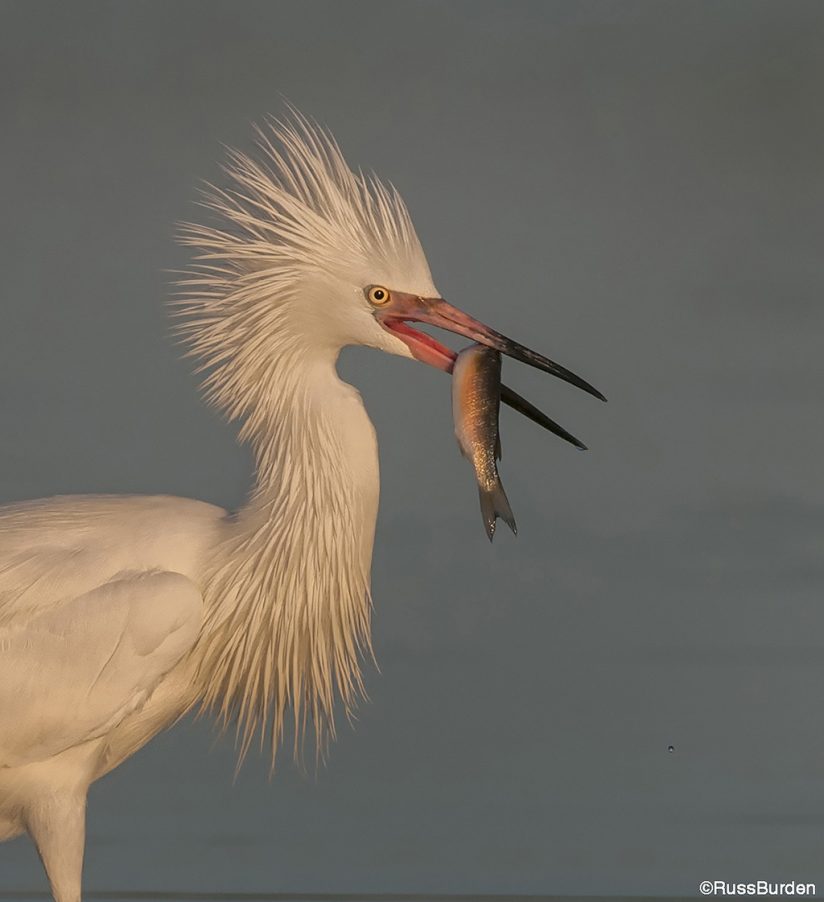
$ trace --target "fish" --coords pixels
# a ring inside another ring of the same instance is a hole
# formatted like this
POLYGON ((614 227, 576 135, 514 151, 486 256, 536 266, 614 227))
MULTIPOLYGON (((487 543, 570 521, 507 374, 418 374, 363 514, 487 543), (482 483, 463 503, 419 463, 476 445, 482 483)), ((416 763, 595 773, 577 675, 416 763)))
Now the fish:
POLYGON ((472 344, 457 355, 452 374, 452 402, 455 433, 461 454, 473 465, 478 487, 482 518, 489 541, 493 540, 498 518, 502 519, 516 535, 517 526, 497 469, 497 462, 502 457, 499 430, 499 412, 501 397, 501 356, 498 351, 480 344, 472 344))

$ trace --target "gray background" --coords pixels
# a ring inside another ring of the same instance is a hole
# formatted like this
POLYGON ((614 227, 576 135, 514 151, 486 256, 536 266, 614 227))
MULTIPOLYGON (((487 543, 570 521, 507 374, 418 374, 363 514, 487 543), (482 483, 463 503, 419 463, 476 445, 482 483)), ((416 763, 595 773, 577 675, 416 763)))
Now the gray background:
MULTIPOLYGON (((87 887, 239 890, 693 893, 700 879, 824 879, 824 618, 821 244, 824 191, 824 6, 818 2, 685 2, 465 3, 0 3, 0 291, 0 495, 3 501, 66 492, 168 492, 238 506, 250 482, 250 460, 228 427, 200 402, 194 378, 167 338, 168 272, 187 260, 173 242, 174 221, 189 218, 200 179, 220 179, 221 144, 251 147, 251 122, 283 110, 282 95, 332 128, 350 160, 395 181, 408 202, 443 295, 583 374, 611 397, 608 406, 517 364, 505 365, 507 379, 589 443, 593 450, 581 455, 520 418, 504 413, 504 479, 521 529, 517 541, 503 531, 491 549, 483 533, 472 476, 454 447, 446 378, 426 368, 361 349, 345 353, 341 372, 362 390, 380 437, 383 487, 374 569, 376 651, 383 672, 368 671, 369 696, 354 731, 344 725, 327 768, 302 775, 285 756, 272 783, 254 755, 233 786, 234 748, 205 722, 183 723, 91 790, 87 887)), ((0 846, 0 889, 44 886, 27 842, 0 846)))

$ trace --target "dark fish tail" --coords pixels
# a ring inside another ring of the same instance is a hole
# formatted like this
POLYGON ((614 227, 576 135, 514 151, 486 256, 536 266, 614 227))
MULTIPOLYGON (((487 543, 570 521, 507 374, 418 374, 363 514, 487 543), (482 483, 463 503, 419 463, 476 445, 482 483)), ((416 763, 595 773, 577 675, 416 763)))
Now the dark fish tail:
POLYGON ((479 484, 479 495, 483 521, 490 541, 494 538, 496 519, 501 518, 509 526, 513 533, 517 535, 517 528, 512 511, 500 479, 499 478, 491 489, 485 489, 479 484))

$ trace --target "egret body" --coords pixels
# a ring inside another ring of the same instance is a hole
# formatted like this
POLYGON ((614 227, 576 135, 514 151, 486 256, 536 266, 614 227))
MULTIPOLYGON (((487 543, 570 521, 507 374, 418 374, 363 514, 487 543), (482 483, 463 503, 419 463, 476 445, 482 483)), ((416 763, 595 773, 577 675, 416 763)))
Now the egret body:
MULTIPOLYGON (((598 394, 572 373, 477 322, 440 299, 405 206, 395 191, 350 171, 332 138, 296 114, 292 120, 259 131, 259 160, 233 153, 227 171, 232 187, 212 191, 208 202, 219 224, 185 227, 183 240, 199 250, 178 305, 181 334, 203 366, 207 398, 242 423, 241 436, 254 450, 256 480, 247 505, 232 513, 200 501, 162 496, 65 496, 0 507, 0 840, 28 831, 43 861, 56 902, 80 902, 87 788, 192 708, 199 705, 238 725, 242 755, 258 731, 276 749, 290 710, 299 736, 310 721, 321 745, 332 732, 336 698, 350 709, 361 691, 360 660, 369 651, 371 558, 379 492, 377 440, 359 394, 336 375, 340 348, 356 343, 451 370, 455 354, 407 323, 429 322, 497 349, 598 394)), ((502 399, 566 438, 562 429, 508 389, 502 399)))

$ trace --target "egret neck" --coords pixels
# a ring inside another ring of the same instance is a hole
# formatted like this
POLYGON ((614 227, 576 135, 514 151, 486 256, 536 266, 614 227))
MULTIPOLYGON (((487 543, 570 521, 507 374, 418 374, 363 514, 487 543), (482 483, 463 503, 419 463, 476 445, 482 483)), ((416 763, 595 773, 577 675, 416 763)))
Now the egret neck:
POLYGON ((296 340, 269 359, 256 393, 258 404, 243 426, 256 458, 256 483, 249 502, 237 513, 207 573, 204 591, 207 612, 200 650, 196 654, 204 688, 203 702, 217 711, 226 725, 237 716, 242 758, 257 730, 271 729, 272 763, 282 731, 286 707, 293 705, 296 747, 308 722, 319 724, 318 747, 334 734, 333 709, 336 688, 348 713, 363 690, 359 664, 362 653, 370 654, 370 569, 379 491, 378 459, 375 432, 357 390, 339 378, 336 368, 339 347, 307 347, 296 340))

